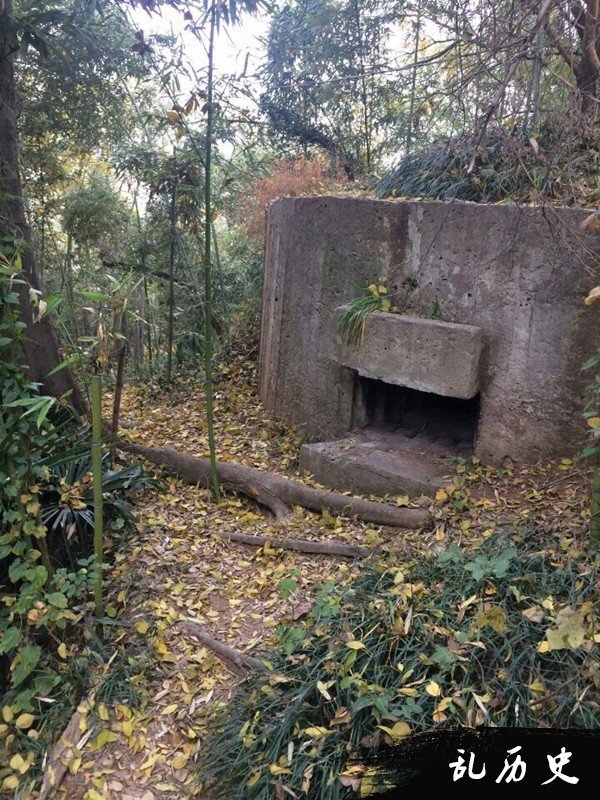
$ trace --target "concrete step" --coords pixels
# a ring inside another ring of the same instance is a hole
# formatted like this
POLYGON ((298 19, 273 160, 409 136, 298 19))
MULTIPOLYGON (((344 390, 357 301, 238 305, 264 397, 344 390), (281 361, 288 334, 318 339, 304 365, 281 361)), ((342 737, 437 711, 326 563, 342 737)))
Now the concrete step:
POLYGON ((454 469, 451 459, 468 455, 468 448, 452 445, 408 432, 397 432, 368 428, 337 440, 303 445, 300 452, 300 468, 313 475, 318 482, 330 487, 361 494, 418 496, 423 494, 433 496, 437 490, 449 485, 454 469))

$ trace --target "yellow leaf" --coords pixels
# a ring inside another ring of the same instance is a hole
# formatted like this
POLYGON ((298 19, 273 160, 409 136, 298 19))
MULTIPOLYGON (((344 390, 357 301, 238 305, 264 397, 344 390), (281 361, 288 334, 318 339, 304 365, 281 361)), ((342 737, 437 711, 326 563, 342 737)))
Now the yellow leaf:
POLYGON ((447 492, 443 489, 439 489, 436 493, 435 498, 436 501, 440 501, 440 502, 445 500, 449 497, 448 496, 447 492))
POLYGON ((162 710, 161 714, 164 715, 168 715, 174 713, 178 710, 178 705, 176 704, 172 704, 167 706, 162 710))
POLYGON ((355 640, 351 640, 346 642, 346 646, 350 649, 355 650, 365 649, 365 644, 361 641, 355 640))
POLYGON ((4 706, 2 709, 2 716, 3 720, 7 723, 12 721, 14 717, 14 714, 11 707, 9 706, 4 706))
POLYGON ((4 780, 2 784, 2 790, 13 790, 17 788, 19 783, 19 778, 15 775, 8 775, 4 780))
POLYGON ((85 796, 86 800, 105 800, 104 796, 99 793, 99 792, 92 788, 89 788, 85 796))
POLYGON ((316 685, 318 690, 323 696, 326 700, 330 701, 331 700, 331 696, 327 690, 326 686, 320 681, 319 682, 318 680, 316 685))
POLYGON ((341 707, 336 710, 334 717, 331 719, 330 724, 331 725, 347 724, 350 720, 351 716, 350 713, 346 707, 341 707))
POLYGON ((17 719, 15 723, 16 727, 22 730, 30 728, 33 723, 35 719, 34 715, 29 713, 22 713, 17 719))
POLYGON ((544 613, 542 608, 538 605, 534 605, 522 611, 522 615, 531 621, 537 623, 542 621, 544 617, 544 613))
POLYGON ((284 767, 277 764, 270 764, 269 769, 270 773, 275 776, 283 774, 290 774, 290 770, 284 767))
POLYGON ((585 633, 580 615, 575 611, 569 608, 565 608, 560 610, 556 617, 556 627, 547 629, 546 636, 550 650, 567 649, 575 649, 579 647, 584 643, 585 633))
POLYGON ((177 756, 173 758, 172 763, 172 767, 176 770, 183 769, 181 768, 185 767, 189 759, 189 754, 184 753, 177 756))
POLYGON ((414 688, 410 687, 399 688, 398 693, 404 695, 411 697, 418 697, 419 695, 418 691, 414 688))
POLYGON ((585 299, 584 302, 586 305, 590 306, 596 301, 600 300, 600 286, 595 286, 590 292, 585 299))
POLYGON ((109 716, 108 712, 104 703, 100 703, 97 707, 97 712, 100 719, 104 721, 108 721, 109 720, 109 716))
POLYGON ((67 657, 67 648, 65 643, 61 643, 57 649, 58 654, 62 659, 66 659, 67 657))
POLYGON ((591 427, 593 428, 600 427, 600 418, 599 416, 595 416, 587 419, 587 424, 591 427))
POLYGON ((394 741, 398 741, 411 734, 411 728, 406 722, 396 722, 392 728, 382 725, 376 726, 390 736, 394 741))
POLYGON ((82 757, 78 757, 69 763, 69 770, 71 774, 75 775, 78 771, 81 766, 82 762, 82 757))
POLYGON ((133 733, 133 722, 130 720, 125 720, 122 724, 122 730, 124 734, 127 738, 131 737, 133 733))
POLYGON ((257 783, 260 778, 261 772, 259 769, 258 771, 254 772, 252 776, 248 779, 247 783, 247 787, 251 787, 257 783))
POLYGON ((112 731, 108 730, 102 730, 98 735, 95 741, 95 748, 99 749, 105 746, 106 744, 117 741, 119 738, 118 734, 112 731))
POLYGON ((425 688, 426 692, 430 695, 434 697, 440 696, 442 692, 440 687, 435 681, 431 681, 425 688))
POLYGON ((137 623, 136 624, 136 630, 139 634, 144 635, 148 632, 149 626, 147 621, 146 620, 142 620, 137 623))
POLYGON ((25 774, 30 767, 30 763, 23 758, 20 754, 16 754, 10 759, 9 765, 12 770, 21 774, 25 774))
POLYGON ((321 738, 325 736, 331 732, 330 730, 324 727, 319 726, 315 726, 304 729, 304 732, 312 738, 321 738))

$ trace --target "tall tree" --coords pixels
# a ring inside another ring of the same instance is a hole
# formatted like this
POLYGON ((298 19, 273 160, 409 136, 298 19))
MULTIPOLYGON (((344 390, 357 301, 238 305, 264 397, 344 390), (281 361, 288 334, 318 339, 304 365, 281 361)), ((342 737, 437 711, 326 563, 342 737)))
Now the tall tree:
POLYGON ((12 0, 2 0, 0 15, 0 224, 4 247, 18 250, 22 267, 21 276, 23 280, 16 284, 19 300, 21 319, 25 326, 25 333, 23 343, 24 354, 32 379, 42 384, 45 392, 57 397, 68 395, 69 401, 79 412, 84 412, 85 405, 81 394, 68 369, 53 371, 62 361, 56 334, 51 320, 43 314, 36 300, 40 287, 39 275, 32 243, 31 231, 25 213, 19 165, 19 155, 17 131, 19 108, 15 79, 15 59, 24 29, 14 14, 12 0))

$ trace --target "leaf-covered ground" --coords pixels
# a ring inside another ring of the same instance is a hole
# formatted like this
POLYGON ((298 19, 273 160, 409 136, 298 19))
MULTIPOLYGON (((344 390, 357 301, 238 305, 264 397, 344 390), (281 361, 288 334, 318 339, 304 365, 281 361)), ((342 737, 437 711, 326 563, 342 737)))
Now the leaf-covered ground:
MULTIPOLYGON (((216 507, 206 491, 165 475, 161 489, 145 493, 136 502, 137 529, 116 547, 107 581, 107 614, 112 618, 110 664, 90 710, 81 716, 77 746, 65 757, 70 770, 57 796, 71 798, 135 800, 176 799, 209 796, 197 781, 195 763, 208 733, 207 715, 214 704, 227 700, 239 677, 180 626, 180 620, 191 617, 213 636, 248 653, 275 640, 276 627, 306 616, 320 584, 329 579, 338 585, 359 575, 362 562, 276 550, 259 550, 217 539, 212 532, 236 531, 266 535, 282 531, 253 504, 230 494, 216 507)), ((521 468, 484 465, 475 459, 473 463, 455 465, 452 489, 431 501, 434 522, 426 532, 408 532, 380 528, 296 509, 284 531, 299 538, 332 539, 378 548, 373 558, 385 557, 390 565, 425 551, 490 536, 499 526, 530 519, 555 538, 556 548, 578 559, 585 550, 588 519, 586 473, 570 460, 521 468)), ((219 459, 235 461, 287 475, 295 475, 300 439, 295 432, 273 421, 261 408, 256 393, 255 366, 242 355, 222 367, 216 395, 216 430, 219 459)), ((126 390, 121 420, 124 436, 151 445, 169 444, 196 455, 207 455, 202 384, 199 377, 183 380, 166 392, 153 385, 126 390)), ((69 658, 76 656, 77 645, 72 643, 69 658)))

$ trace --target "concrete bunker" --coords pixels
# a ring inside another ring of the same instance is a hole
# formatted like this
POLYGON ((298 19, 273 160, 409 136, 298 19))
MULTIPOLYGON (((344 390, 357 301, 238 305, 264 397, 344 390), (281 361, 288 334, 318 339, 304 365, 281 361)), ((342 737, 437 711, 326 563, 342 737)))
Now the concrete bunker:
POLYGON ((580 210, 433 202, 388 202, 354 198, 308 197, 276 200, 268 209, 261 345, 261 398, 279 419, 303 425, 312 442, 303 446, 300 465, 322 483, 357 492, 378 494, 431 493, 447 482, 450 459, 477 453, 485 457, 533 460, 576 453, 584 436, 583 397, 589 378, 580 372, 581 365, 600 344, 600 332, 592 313, 585 314, 582 298, 598 280, 598 239, 579 230, 588 213, 580 210), (386 276, 402 312, 369 314, 360 346, 349 345, 339 325, 345 303, 380 276, 386 276))

